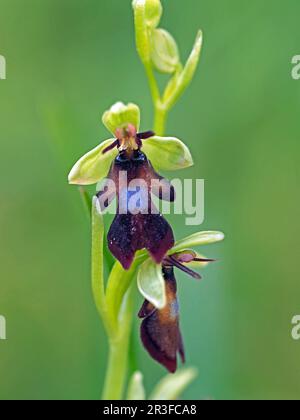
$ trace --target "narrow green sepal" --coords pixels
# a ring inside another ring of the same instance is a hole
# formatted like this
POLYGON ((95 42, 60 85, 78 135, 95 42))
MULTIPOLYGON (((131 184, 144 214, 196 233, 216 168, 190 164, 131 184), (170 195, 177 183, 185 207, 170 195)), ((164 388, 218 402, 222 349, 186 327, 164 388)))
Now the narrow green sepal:
POLYGON ((193 159, 191 154, 187 146, 180 140, 174 137, 162 137, 154 136, 143 143, 143 150, 155 168, 155 169, 159 170, 172 171, 187 168, 193 166, 193 159))
POLYGON ((104 154, 103 155, 103 151, 113 143, 115 139, 110 139, 103 142, 95 148, 86 154, 75 164, 70 173, 68 177, 69 184, 80 185, 91 185, 97 183, 107 176, 112 162, 117 155, 117 149, 113 149, 104 154))

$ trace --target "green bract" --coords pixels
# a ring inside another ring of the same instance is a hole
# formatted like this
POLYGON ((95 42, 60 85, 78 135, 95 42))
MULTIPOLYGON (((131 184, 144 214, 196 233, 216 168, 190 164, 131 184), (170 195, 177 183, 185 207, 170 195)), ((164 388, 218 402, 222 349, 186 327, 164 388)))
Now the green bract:
POLYGON ((170 83, 165 92, 164 97, 164 101, 168 109, 170 108, 175 104, 179 98, 190 84, 195 74, 199 61, 202 48, 203 40, 203 36, 202 31, 199 31, 197 35, 195 43, 192 51, 183 70, 175 74, 174 79, 170 83))
POLYGON ((117 150, 115 149, 111 150, 103 155, 103 151, 110 145, 114 142, 114 138, 103 142, 98 146, 91 151, 84 155, 75 165, 72 169, 69 175, 68 179, 70 184, 83 185, 90 185, 94 184, 98 182, 102 179, 106 177, 110 168, 112 160, 117 156, 117 150))
POLYGON ((163 73, 172 74, 176 71, 180 63, 179 52, 176 42, 172 36, 169 32, 163 29, 154 29, 151 34, 151 59, 154 66, 157 70, 163 73))
POLYGON ((139 271, 138 276, 138 286, 139 290, 145 299, 154 305, 157 309, 163 309, 166 304, 166 299, 165 282, 162 274, 162 270, 161 265, 156 264, 152 259, 147 259, 142 265, 139 271))
POLYGON ((143 150, 155 168, 163 170, 170 171, 187 168, 193 165, 193 160, 190 152, 187 146, 183 142, 176 138, 172 137, 160 137, 156 136, 149 139, 143 143, 143 150))
POLYGON ((105 112, 102 118, 103 123, 110 132, 115 135, 116 130, 119 128, 126 128, 129 124, 133 125, 138 132, 140 125, 140 110, 138 106, 129 102, 128 106, 121 102, 118 102, 112 106, 109 110, 105 112))

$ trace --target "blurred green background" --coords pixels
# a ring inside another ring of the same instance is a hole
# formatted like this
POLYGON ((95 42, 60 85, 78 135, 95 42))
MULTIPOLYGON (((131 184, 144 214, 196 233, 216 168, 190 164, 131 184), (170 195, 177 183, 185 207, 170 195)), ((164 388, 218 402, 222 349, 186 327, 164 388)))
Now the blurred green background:
MULTIPOLYGON (((206 255, 220 259, 204 272, 204 281, 199 284, 179 274, 182 328, 185 340, 188 364, 199 367, 199 378, 183 395, 188 399, 300 398, 300 343, 291 340, 291 318, 300 313, 299 252, 299 131, 300 83, 291 78, 291 57, 300 53, 299 19, 300 5, 299 0, 243 0, 166 0, 162 26, 170 30, 178 41, 184 60, 189 53, 198 28, 204 29, 205 41, 200 67, 192 86, 170 115, 167 132, 183 139, 191 147, 196 165, 179 176, 206 179, 206 219, 201 229, 218 229, 226 232, 226 241, 204 250, 206 255)), ((152 127, 152 107, 145 75, 135 50, 131 0, 0 0, 0 53, 7 59, 7 81, 0 81, 0 160, 1 182, 0 229, 0 313, 7 318, 7 341, 0 341, 0 399, 99 399, 106 363, 107 344, 93 302, 90 286, 90 238, 89 225, 76 188, 67 185, 67 175, 74 162, 84 153, 109 136, 100 121, 101 113, 117 100, 137 102, 142 108, 142 128, 146 130, 152 127)), ((151 360, 140 345, 136 320, 134 341, 138 363, 144 374, 148 392, 166 372, 151 360)), ((193 228, 184 226, 184 218, 172 217, 177 238, 193 232, 193 228)))

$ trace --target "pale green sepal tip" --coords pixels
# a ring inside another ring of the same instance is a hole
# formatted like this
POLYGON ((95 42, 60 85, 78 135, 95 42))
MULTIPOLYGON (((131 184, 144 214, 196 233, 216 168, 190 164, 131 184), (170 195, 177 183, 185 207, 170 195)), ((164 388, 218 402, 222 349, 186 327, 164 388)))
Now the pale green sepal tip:
POLYGON ((193 368, 183 368, 178 371, 174 374, 170 374, 163 378, 158 384, 150 396, 148 400, 160 400, 158 401, 167 400, 174 400, 178 399, 181 395, 184 390, 193 382, 198 375, 197 369, 193 368))
POLYGON ((118 102, 112 106, 109 110, 104 113, 102 119, 103 123, 108 130, 114 135, 115 135, 117 128, 126 128, 129 124, 133 125, 138 132, 140 125, 140 110, 138 106, 132 103, 126 105, 122 102, 118 102))
POLYGON ((143 376, 141 372, 137 371, 132 376, 129 383, 127 395, 127 400, 130 401, 135 401, 133 400, 139 401, 146 400, 146 395, 143 383, 143 376))
POLYGON ((195 43, 194 44, 193 49, 188 59, 185 67, 183 70, 182 76, 186 83, 189 84, 193 77, 198 65, 202 48, 203 42, 203 33, 200 29, 197 34, 195 43))
POLYGON ((138 288, 143 297, 151 303, 158 309, 162 309, 167 305, 166 296, 165 283, 162 272, 162 268, 160 264, 156 264, 153 260, 149 258, 141 266, 139 271, 137 280, 138 288))
POLYGON ((187 146, 180 140, 174 137, 161 137, 155 136, 143 142, 143 150, 151 162, 155 169, 159 170, 172 171, 187 168, 193 166, 193 159, 191 154, 187 146))
POLYGON ((169 253, 170 255, 176 252, 180 252, 186 249, 192 249, 193 247, 211 244, 219 242, 223 240, 224 240, 225 236, 222 232, 216 231, 202 231, 204 232, 199 232, 192 235, 177 242, 173 248, 169 253))
POLYGON ((70 173, 68 177, 69 184, 80 185, 91 185, 97 183, 107 176, 112 162, 117 155, 117 149, 111 150, 104 154, 102 153, 107 147, 113 143, 114 139, 110 139, 103 142, 95 148, 86 154, 75 164, 70 173))

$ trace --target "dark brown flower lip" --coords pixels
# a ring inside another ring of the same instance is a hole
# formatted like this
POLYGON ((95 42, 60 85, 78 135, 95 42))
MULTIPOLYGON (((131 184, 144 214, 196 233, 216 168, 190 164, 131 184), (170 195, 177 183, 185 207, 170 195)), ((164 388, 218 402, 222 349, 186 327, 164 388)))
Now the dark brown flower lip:
POLYGON ((167 305, 162 309, 157 309, 149 302, 145 301, 139 313, 139 317, 143 319, 140 330, 141 339, 144 346, 147 351, 152 358, 167 369, 171 373, 175 373, 177 369, 177 354, 179 354, 183 364, 185 361, 185 355, 182 335, 180 330, 179 315, 179 307, 177 297, 177 286, 173 267, 165 267, 163 271, 166 287, 166 295, 167 305))
MULTIPOLYGON (((100 206, 103 211, 112 201, 117 195, 117 213, 108 233, 108 245, 111 252, 127 271, 130 268, 133 262, 136 251, 143 249, 149 250, 148 251, 156 263, 161 263, 169 250, 173 247, 175 242, 172 228, 166 220, 159 212, 156 208, 152 200, 152 193, 156 195, 163 200, 175 201, 175 195, 174 187, 167 180, 156 173, 146 155, 138 149, 129 154, 124 150, 118 154, 112 165, 106 181, 113 181, 112 185, 108 182, 97 195, 100 201, 100 206), (131 193, 128 189, 128 183, 136 180, 142 180, 145 184, 143 199, 140 204, 141 208, 130 209, 129 203, 131 198, 131 193), (126 173, 126 182, 121 179, 120 175, 126 173)), ((142 136, 150 135, 150 131, 142 136)))
POLYGON ((174 245, 174 237, 171 226, 168 223, 161 215, 136 215, 128 214, 126 215, 116 215, 108 234, 108 245, 111 252, 114 256, 122 265, 125 270, 130 269, 137 251, 143 249, 147 250, 156 263, 161 263, 166 254, 174 245))

